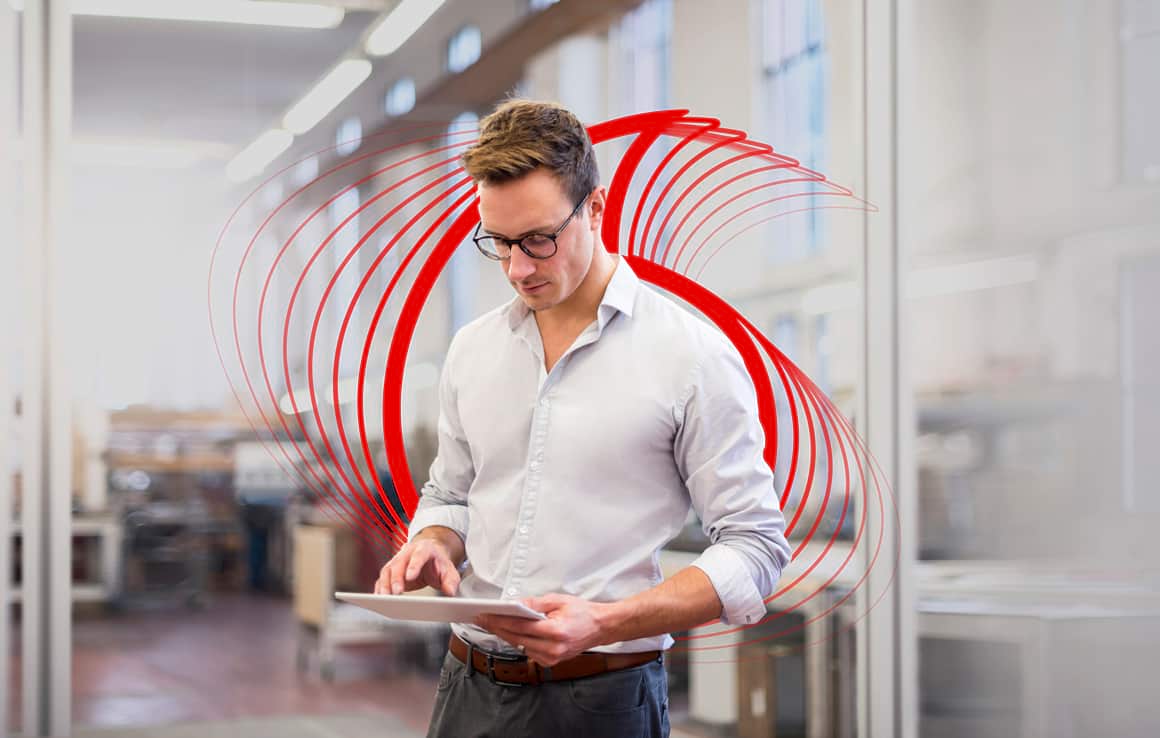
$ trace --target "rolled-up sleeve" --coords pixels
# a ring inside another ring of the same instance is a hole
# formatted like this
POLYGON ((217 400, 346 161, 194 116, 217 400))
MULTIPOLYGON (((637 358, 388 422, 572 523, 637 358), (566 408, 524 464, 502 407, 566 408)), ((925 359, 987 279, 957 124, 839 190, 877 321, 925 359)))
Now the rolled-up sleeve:
POLYGON ((771 595, 791 555, 772 473, 763 456, 766 441, 757 412, 756 395, 753 384, 738 353, 723 338, 710 346, 697 366, 676 410, 678 429, 674 446, 675 459, 711 545, 692 563, 709 577, 723 606, 721 620, 727 624, 753 623, 765 616, 764 599, 771 595))
POLYGON ((439 417, 437 429, 438 442, 437 453, 429 472, 429 480, 424 486, 409 528, 408 541, 423 529, 432 526, 442 526, 452 529, 466 541, 469 526, 468 491, 475 477, 475 467, 460 419, 453 375, 454 369, 455 344, 453 340, 442 369, 439 387, 439 417))

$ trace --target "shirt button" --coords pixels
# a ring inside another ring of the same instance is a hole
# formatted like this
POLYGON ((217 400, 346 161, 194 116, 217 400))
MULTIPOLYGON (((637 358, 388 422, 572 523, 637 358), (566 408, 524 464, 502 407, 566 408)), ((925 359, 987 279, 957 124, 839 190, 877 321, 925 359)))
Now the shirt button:
POLYGON ((514 587, 509 587, 507 591, 508 596, 513 596, 517 594, 518 590, 514 587))
POLYGON ((528 527, 525 525, 523 525, 519 527, 519 532, 525 535, 528 531, 528 527))
POLYGON ((540 407, 544 408, 548 408, 549 403, 548 399, 545 398, 540 400, 540 407))

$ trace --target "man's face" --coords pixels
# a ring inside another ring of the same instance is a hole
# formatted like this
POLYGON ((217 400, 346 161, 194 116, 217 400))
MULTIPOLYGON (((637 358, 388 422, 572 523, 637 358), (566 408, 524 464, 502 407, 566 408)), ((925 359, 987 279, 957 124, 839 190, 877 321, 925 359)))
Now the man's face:
MULTIPOLYGON (((507 278, 526 305, 534 311, 544 311, 565 303, 575 292, 588 273, 598 237, 603 190, 599 188, 557 236, 557 252, 549 259, 533 259, 516 246, 511 249, 511 258, 500 262, 507 278)), ((577 204, 570 201, 561 185, 548 170, 538 169, 516 180, 497 184, 478 184, 479 208, 483 233, 514 239, 533 233, 551 234, 562 224, 577 204)))

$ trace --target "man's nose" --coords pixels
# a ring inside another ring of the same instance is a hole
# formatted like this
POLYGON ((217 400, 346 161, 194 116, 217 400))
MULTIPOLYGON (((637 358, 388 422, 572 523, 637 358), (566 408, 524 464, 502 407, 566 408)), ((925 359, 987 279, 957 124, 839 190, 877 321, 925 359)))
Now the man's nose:
POLYGON ((509 279, 516 281, 521 281, 531 275, 535 270, 534 260, 525 253, 518 245, 511 249, 511 254, 508 273, 509 279))

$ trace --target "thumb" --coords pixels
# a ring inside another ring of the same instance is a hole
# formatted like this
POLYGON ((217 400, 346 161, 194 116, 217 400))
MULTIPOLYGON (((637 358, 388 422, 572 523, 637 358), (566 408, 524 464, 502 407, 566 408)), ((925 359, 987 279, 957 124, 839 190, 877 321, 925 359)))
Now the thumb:
POLYGON ((568 604, 569 598, 567 595, 552 593, 540 596, 527 598, 523 601, 528 607, 539 612, 546 614, 561 608, 568 604))

